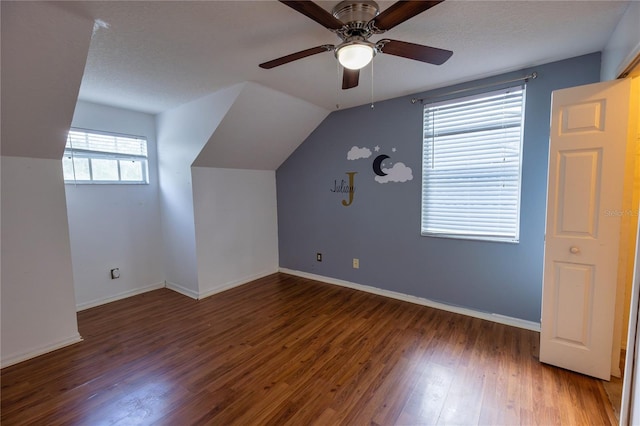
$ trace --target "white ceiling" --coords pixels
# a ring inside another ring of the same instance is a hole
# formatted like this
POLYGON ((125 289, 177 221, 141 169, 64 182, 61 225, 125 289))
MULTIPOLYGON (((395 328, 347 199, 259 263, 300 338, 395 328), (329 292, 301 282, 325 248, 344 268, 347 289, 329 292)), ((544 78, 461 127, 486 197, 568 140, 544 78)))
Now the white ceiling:
MULTIPOLYGON (((331 110, 339 103, 342 108, 369 103, 372 95, 371 68, 361 71, 360 87, 346 91, 336 90, 341 81, 333 53, 324 53, 269 70, 260 69, 257 64, 294 52, 324 44, 336 44, 340 40, 327 29, 277 1, 83 2, 59 4, 89 18, 105 21, 109 27, 96 30, 92 39, 79 99, 152 113, 157 113, 180 105, 239 82, 253 81, 331 110)), ((373 62, 373 96, 375 100, 386 99, 602 50, 627 6, 629 1, 470 1, 448 0, 382 35, 372 37, 372 42, 384 37, 434 46, 454 51, 453 57, 444 65, 436 66, 388 55, 378 55, 373 62)), ((328 11, 338 1, 317 2, 328 11)), ((394 2, 379 1, 382 10, 394 2)))

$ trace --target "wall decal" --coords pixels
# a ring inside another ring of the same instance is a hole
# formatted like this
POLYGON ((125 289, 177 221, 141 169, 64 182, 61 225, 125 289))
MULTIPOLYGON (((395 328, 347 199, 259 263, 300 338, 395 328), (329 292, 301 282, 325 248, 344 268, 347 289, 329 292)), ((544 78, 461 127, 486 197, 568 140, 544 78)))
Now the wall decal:
POLYGON ((330 191, 336 193, 348 193, 348 200, 342 200, 342 205, 346 207, 352 205, 355 190, 354 177, 357 172, 346 172, 348 179, 348 183, 343 179, 341 179, 340 183, 335 179, 333 188, 330 188, 330 191))
POLYGON ((353 146, 347 154, 347 160, 355 160, 365 158, 369 158, 372 154, 370 149, 365 147, 361 148, 357 147, 358 146, 353 146))
MULTIPOLYGON (((379 154, 374 159, 372 163, 372 168, 375 175, 374 178, 375 181, 382 184, 392 182, 402 183, 413 180, 412 169, 401 162, 394 163, 390 160, 390 156, 386 154, 379 154)), ((352 146, 347 155, 347 160, 353 160, 366 159, 371 157, 372 153, 371 149, 367 147, 352 146)), ((381 149, 379 144, 372 148, 374 152, 379 153, 381 149)), ((390 152, 396 153, 398 148, 392 147, 390 152)), ((334 189, 341 187, 334 181, 334 189)), ((350 201, 345 205, 351 205, 350 201)), ((341 192, 339 191, 331 190, 334 192, 341 192)))
POLYGON ((386 159, 391 158, 387 155, 383 154, 381 154, 374 159, 372 167, 374 172, 377 176, 385 176, 388 174, 381 170, 381 168, 382 162, 386 159))
POLYGON ((398 182, 402 183, 413 179, 412 169, 401 162, 399 162, 394 164, 391 168, 382 168, 382 171, 387 175, 379 176, 381 175, 375 176, 375 180, 379 183, 398 182))

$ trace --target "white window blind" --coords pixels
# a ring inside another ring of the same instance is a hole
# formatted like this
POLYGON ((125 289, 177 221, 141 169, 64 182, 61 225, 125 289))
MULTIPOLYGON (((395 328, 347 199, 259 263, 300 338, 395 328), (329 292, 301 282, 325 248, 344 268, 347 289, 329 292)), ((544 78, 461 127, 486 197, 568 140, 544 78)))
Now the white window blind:
POLYGON ((525 87, 516 87, 465 98, 425 105, 423 123, 422 223, 421 228, 422 235, 501 241, 517 242, 519 237, 519 219, 522 139, 524 116, 525 87))
POLYGON ((69 133, 63 159, 63 168, 65 183, 110 183, 133 184, 148 184, 148 166, 147 143, 146 139, 141 137, 71 129, 69 133))

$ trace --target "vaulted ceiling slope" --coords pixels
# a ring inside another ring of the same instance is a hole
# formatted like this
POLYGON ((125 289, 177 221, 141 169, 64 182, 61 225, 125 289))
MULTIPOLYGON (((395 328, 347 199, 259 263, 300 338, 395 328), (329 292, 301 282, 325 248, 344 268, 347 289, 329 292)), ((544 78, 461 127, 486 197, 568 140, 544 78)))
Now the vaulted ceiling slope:
MULTIPOLYGON (((362 70, 359 87, 345 91, 339 90, 340 74, 333 53, 323 53, 269 70, 259 69, 258 64, 290 53, 325 44, 336 44, 339 38, 319 24, 276 1, 221 1, 117 2, 83 1, 65 3, 65 7, 104 23, 92 41, 80 95, 84 100, 153 113, 164 111, 241 82, 252 81, 330 110, 337 104, 344 108, 368 103, 372 96, 371 67, 362 70)), ((372 42, 385 37, 452 50, 455 54, 444 65, 436 66, 388 55, 377 55, 373 62, 373 99, 380 100, 411 94, 602 50, 629 3, 625 0, 565 1, 516 0, 496 1, 466 1, 448 0, 380 35, 371 38, 372 42)), ((339 1, 318 1, 329 12, 339 1)), ((394 1, 378 1, 383 11, 394 1)))
POLYGON ((2 42, 1 46, 2 64, 1 72, 2 92, 1 104, 2 116, 1 130, 2 138, 1 152, 3 156, 9 156, 58 159, 62 157, 80 86, 93 28, 93 21, 69 12, 52 4, 41 2, 3 2, 1 4, 1 16, 2 42))
POLYGON ((302 100, 248 81, 232 86, 159 114, 157 118, 159 161, 164 168, 184 169, 192 166, 205 167, 263 170, 275 170, 320 123, 328 115, 329 111, 302 100))
POLYGON ((322 121, 328 115, 329 111, 305 101, 255 83, 244 83, 242 90, 220 124, 194 162, 193 166, 266 170, 276 170, 322 121))

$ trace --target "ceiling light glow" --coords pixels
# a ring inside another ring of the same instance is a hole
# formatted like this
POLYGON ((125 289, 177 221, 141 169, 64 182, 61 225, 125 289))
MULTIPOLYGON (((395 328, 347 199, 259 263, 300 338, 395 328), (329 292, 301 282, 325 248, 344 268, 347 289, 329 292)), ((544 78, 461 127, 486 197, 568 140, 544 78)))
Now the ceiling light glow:
POLYGON ((354 43, 346 44, 338 47, 336 50, 336 55, 340 64, 344 67, 353 70, 358 70, 370 63, 375 54, 374 48, 367 44, 354 42, 354 43))

